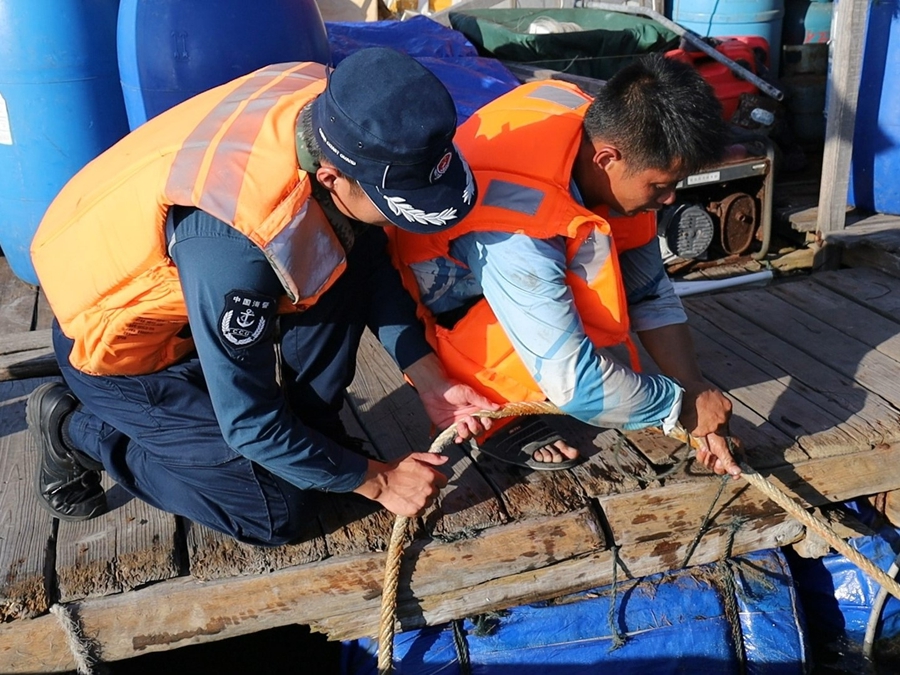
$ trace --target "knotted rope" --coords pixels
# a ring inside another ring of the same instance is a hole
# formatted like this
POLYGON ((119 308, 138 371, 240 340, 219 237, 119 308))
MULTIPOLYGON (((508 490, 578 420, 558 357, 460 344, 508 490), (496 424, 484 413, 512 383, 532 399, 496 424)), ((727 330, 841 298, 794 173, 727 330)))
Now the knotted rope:
MULTIPOLYGON (((740 463, 743 478, 802 524, 823 538, 826 542, 867 574, 895 597, 900 599, 900 584, 840 538, 829 525, 804 509, 778 488, 748 465, 740 463)), ((395 632, 397 597, 402 550, 410 519, 399 515, 395 520, 388 547, 382 596, 378 641, 378 675, 390 675, 393 670, 393 645, 395 632)), ((495 411, 481 411, 474 416, 496 419, 514 416, 548 414, 560 415, 564 413, 551 402, 519 402, 510 403, 495 411)), ((456 436, 456 427, 449 427, 436 437, 427 452, 438 453, 456 436)), ((670 436, 697 449, 700 443, 681 427, 677 426, 670 436)))

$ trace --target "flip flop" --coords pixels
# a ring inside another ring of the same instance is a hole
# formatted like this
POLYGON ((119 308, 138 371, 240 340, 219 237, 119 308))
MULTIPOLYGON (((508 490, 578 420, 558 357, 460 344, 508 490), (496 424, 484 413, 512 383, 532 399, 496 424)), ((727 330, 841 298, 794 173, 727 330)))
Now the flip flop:
POLYGON ((486 455, 500 461, 540 471, 555 471, 564 470, 575 466, 584 460, 581 456, 556 463, 536 461, 532 454, 537 450, 564 438, 537 417, 520 417, 505 425, 482 441, 475 440, 477 448, 486 455))

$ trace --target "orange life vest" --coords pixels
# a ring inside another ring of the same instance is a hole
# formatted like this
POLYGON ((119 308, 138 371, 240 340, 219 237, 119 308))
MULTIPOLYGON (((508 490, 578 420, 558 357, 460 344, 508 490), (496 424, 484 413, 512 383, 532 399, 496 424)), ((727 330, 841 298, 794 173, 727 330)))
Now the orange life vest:
POLYGON ((655 214, 642 214, 634 218, 605 218, 575 202, 570 191, 573 165, 581 143, 583 118, 591 98, 569 83, 544 81, 525 84, 481 108, 459 128, 454 140, 474 172, 480 191, 475 209, 459 224, 438 234, 420 235, 390 228, 391 254, 407 289, 417 301, 431 343, 449 374, 496 401, 544 400, 545 396, 526 368, 486 300, 479 300, 452 329, 440 327, 419 300, 419 289, 410 264, 448 256, 452 239, 474 231, 500 231, 525 234, 536 238, 567 237, 567 281, 587 334, 598 348, 628 341, 629 325, 625 294, 616 252, 642 246, 656 237, 655 214), (609 251, 597 269, 586 270, 573 262, 583 246, 592 246, 595 251, 609 251))
POLYGON ((278 311, 294 311, 312 304, 346 268, 345 253, 317 202, 310 198, 311 188, 307 175, 299 170, 295 152, 295 125, 301 109, 325 89, 325 67, 314 63, 293 63, 267 67, 199 95, 148 121, 78 172, 51 204, 34 237, 31 255, 43 289, 64 333, 76 342, 70 358, 73 367, 90 374, 123 375, 152 373, 174 363, 194 348, 192 339, 178 336, 188 322, 177 270, 166 251, 165 222, 170 205, 194 206, 231 225, 264 251, 285 289, 278 311))

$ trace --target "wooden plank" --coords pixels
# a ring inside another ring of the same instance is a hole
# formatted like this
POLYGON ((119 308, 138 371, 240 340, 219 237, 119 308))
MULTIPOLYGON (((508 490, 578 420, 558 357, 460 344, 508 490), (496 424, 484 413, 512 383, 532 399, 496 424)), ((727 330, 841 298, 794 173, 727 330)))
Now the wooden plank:
POLYGON ((559 423, 558 428, 566 430, 566 438, 579 439, 579 433, 586 438, 577 445, 587 460, 571 470, 572 475, 577 479, 587 496, 591 498, 641 489, 641 482, 656 474, 650 463, 629 444, 620 433, 614 430, 595 428, 567 417, 559 423), (590 446, 590 453, 582 449, 590 446))
POLYGON ((19 279, 14 275, 5 258, 0 257, 0 335, 11 333, 29 331, 33 328, 35 309, 38 291, 36 287, 30 285, 19 279))
MULTIPOLYGON (((706 377, 727 392, 729 396, 740 401, 797 443, 810 457, 851 451, 859 447, 859 439, 840 428, 841 420, 819 407, 783 382, 771 376, 698 330, 697 324, 708 329, 713 328, 704 319, 698 319, 693 326, 694 343, 706 377)), ((792 464, 802 457, 787 455, 783 458, 792 464)))
MULTIPOLYGON (((816 439, 816 443, 806 443, 801 438, 800 445, 812 457, 851 451, 883 442, 884 438, 883 430, 874 428, 865 420, 850 412, 846 408, 805 385, 780 368, 769 359, 754 353, 723 332, 720 326, 689 309, 690 321, 696 337, 700 333, 706 338, 719 344, 730 353, 753 365, 758 371, 784 387, 784 397, 802 397, 814 410, 803 409, 802 415, 798 414, 782 415, 777 402, 774 409, 768 413, 767 418, 790 433, 789 429, 801 430, 816 439), (842 445, 840 436, 833 436, 836 431, 840 432, 848 439, 846 446, 842 445), (823 433, 826 439, 818 438, 823 433)), ((739 317, 735 317, 735 321, 744 321, 739 317)))
POLYGON ((15 332, 5 335, 0 348, 0 381, 59 375, 59 369, 52 349, 50 329, 43 329, 34 331, 15 332))
MULTIPOLYGON (((791 283, 771 287, 771 293, 834 328, 891 358, 900 363, 900 321, 886 318, 862 305, 828 289, 810 280, 799 280, 791 283)), ((900 319, 899 314, 894 319, 900 319)))
MULTIPOLYGON (((613 551, 601 550, 587 555, 562 561, 550 567, 544 567, 494 579, 474 587, 463 586, 439 595, 422 597, 399 603, 398 612, 403 630, 439 624, 452 620, 529 603, 542 601, 611 584, 613 577, 613 551)), ((646 542, 625 546, 619 549, 615 564, 618 581, 637 578, 671 570, 668 560, 682 560, 694 537, 681 533, 673 535, 665 547, 658 542, 646 542)), ((791 543, 802 537, 803 526, 780 515, 745 526, 734 535, 731 547, 732 555, 773 548, 791 543)), ((378 625, 374 620, 374 609, 377 599, 367 601, 373 610, 359 610, 352 614, 334 615, 311 624, 314 629, 328 634, 331 639, 342 640, 377 634, 378 625)), ((702 539, 691 558, 694 566, 720 560, 732 535, 717 528, 702 539)))
MULTIPOLYGON (((724 334, 760 358, 756 365, 777 378, 782 373, 791 373, 787 377, 791 387, 798 388, 805 386, 818 393, 827 404, 832 413, 858 427, 863 435, 876 443, 900 438, 900 413, 878 396, 860 387, 852 378, 841 375, 819 359, 806 353, 722 306, 713 297, 705 298, 688 298, 686 305, 693 321, 695 314, 706 319, 724 334)), ((808 398, 811 392, 803 392, 808 398)))
POLYGON ((812 356, 818 358, 835 370, 849 377, 894 405, 900 407, 900 380, 897 376, 900 363, 870 348, 858 339, 843 334, 826 323, 798 310, 770 293, 755 291, 739 291, 716 296, 719 303, 774 334, 782 336, 785 341, 812 356))
POLYGON ((59 522, 56 548, 56 571, 59 601, 64 602, 125 591, 153 582, 172 578, 181 574, 177 552, 183 549, 183 541, 176 531, 175 517, 162 512, 131 496, 104 475, 104 482, 110 511, 96 518, 82 522, 59 522))
POLYGON ((830 244, 838 244, 846 248, 852 248, 856 246, 864 246, 881 249, 892 252, 900 252, 900 217, 887 214, 874 214, 855 223, 849 228, 834 232, 830 232, 825 235, 826 242, 830 244))
POLYGON ((55 532, 53 520, 39 505, 34 489, 35 472, 37 468, 38 449, 26 426, 25 407, 28 396, 43 380, 24 380, 0 383, 0 494, 0 603, 0 623, 44 613, 49 607, 45 589, 45 568, 55 532))
MULTIPOLYGON (((722 484, 721 478, 700 478, 688 483, 676 483, 637 494, 612 495, 599 500, 608 525, 616 543, 620 545, 658 540, 665 541, 675 532, 698 532, 722 484)), ((886 444, 854 454, 852 471, 845 471, 846 459, 839 457, 829 457, 809 460, 792 466, 779 467, 764 473, 770 481, 805 506, 817 506, 893 489, 893 485, 900 485, 900 444, 886 444)), ((725 487, 712 512, 712 524, 727 528, 735 517, 754 521, 780 512, 780 508, 744 481, 725 479, 725 487)))
POLYGON ((815 274, 810 277, 811 280, 857 302, 887 318, 894 320, 900 316, 900 279, 872 269, 862 268, 856 268, 837 271, 828 271, 815 274))
POLYGON ((872 430, 872 436, 887 441, 900 438, 900 413, 882 398, 860 386, 852 376, 842 375, 815 355, 811 355, 786 341, 786 332, 779 331, 777 336, 735 313, 728 310, 714 298, 698 298, 690 298, 689 306, 742 345, 778 367, 791 374, 792 382, 799 382, 817 391, 839 408, 844 409, 848 420, 852 414, 863 420, 872 430))
POLYGON ((569 471, 536 471, 496 460, 481 453, 477 448, 472 448, 471 453, 479 469, 502 496, 505 511, 515 520, 524 519, 547 515, 560 515, 585 505, 585 496, 578 483, 569 471))
POLYGON ((866 267, 874 269, 895 277, 900 278, 900 254, 884 251, 869 247, 861 246, 841 251, 841 263, 851 267, 866 267))
MULTIPOLYGON (((378 623, 378 606, 384 572, 384 555, 370 554, 348 558, 334 558, 269 574, 203 582, 183 577, 122 594, 72 603, 71 609, 79 616, 86 636, 97 642, 105 661, 114 661, 156 651, 236 636, 292 623, 311 624, 328 617, 366 612, 369 624, 378 623)), ((603 545, 599 525, 589 510, 563 516, 494 528, 481 536, 451 543, 417 542, 417 547, 407 552, 401 576, 401 595, 407 615, 415 611, 416 599, 473 587, 497 578, 546 568, 552 570, 562 561, 592 553, 603 545)), ((0 625, 0 673, 55 672, 72 669, 74 664, 55 616, 47 616, 0 625)), ((561 590, 570 588, 570 581, 563 575, 552 574, 561 590)))
POLYGON ((54 316, 43 290, 39 288, 35 313, 34 330, 43 330, 51 327, 54 316))
POLYGON ((865 34, 868 2, 846 0, 835 3, 832 23, 830 53, 830 92, 826 111, 827 127, 823 153, 818 210, 817 231, 822 234, 843 229, 845 218, 856 110, 862 66, 864 41, 858 38, 865 34))
POLYGON ((189 561, 190 574, 196 579, 204 581, 233 578, 238 576, 266 574, 279 570, 320 560, 325 557, 325 546, 317 522, 311 517, 309 523, 309 531, 295 543, 276 547, 263 547, 244 544, 231 537, 190 521, 185 521, 187 554, 189 561))
POLYGON ((328 556, 345 556, 386 550, 395 518, 391 513, 385 510, 377 503, 355 494, 342 495, 322 494, 316 502, 320 505, 316 510, 323 535, 328 556))

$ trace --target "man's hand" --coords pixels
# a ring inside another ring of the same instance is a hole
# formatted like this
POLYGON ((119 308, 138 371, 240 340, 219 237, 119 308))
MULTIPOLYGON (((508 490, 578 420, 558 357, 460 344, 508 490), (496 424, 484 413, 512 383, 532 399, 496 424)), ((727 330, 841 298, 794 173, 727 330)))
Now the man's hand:
POLYGON ((448 456, 431 453, 413 453, 403 458, 388 464, 369 459, 367 472, 362 484, 353 491, 379 503, 389 511, 399 516, 415 517, 429 507, 447 482, 447 477, 436 468, 444 464, 448 460, 448 456))
POLYGON ((438 428, 443 429, 455 424, 457 431, 456 441, 461 442, 491 428, 491 419, 474 417, 474 413, 484 410, 496 410, 500 407, 467 385, 447 379, 440 363, 435 355, 431 354, 416 362, 405 371, 415 387, 430 419, 438 428))
MULTIPOLYGON (((737 479, 742 472, 731 454, 726 438, 729 434, 728 425, 732 412, 732 402, 719 390, 705 380, 696 380, 684 383, 684 394, 680 422, 698 442, 700 447, 696 449, 698 461, 718 475, 728 473, 737 479)), ((732 438, 732 443, 739 447, 737 439, 732 438)))

